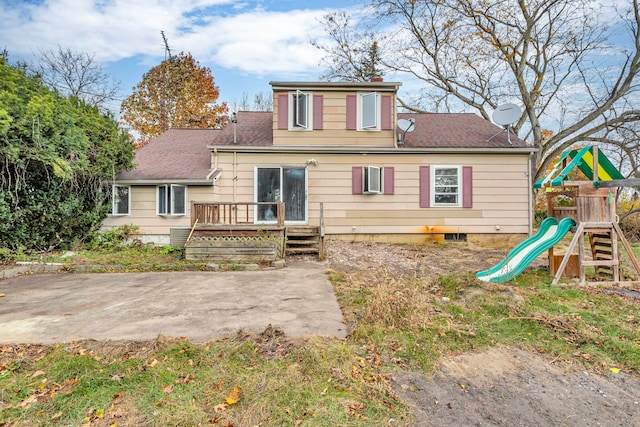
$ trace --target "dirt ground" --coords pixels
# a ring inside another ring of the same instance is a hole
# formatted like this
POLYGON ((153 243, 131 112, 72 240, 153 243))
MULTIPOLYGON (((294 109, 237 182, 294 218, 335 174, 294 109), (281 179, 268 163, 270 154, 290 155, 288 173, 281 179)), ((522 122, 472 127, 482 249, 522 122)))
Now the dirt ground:
MULTIPOLYGON (((548 356, 511 348, 498 347, 481 352, 450 357, 442 360, 433 375, 426 377, 421 373, 407 372, 392 379, 394 391, 413 407, 416 418, 416 427, 461 426, 640 426, 640 372, 602 375, 588 372, 576 365, 563 365, 548 356)), ((416 251, 409 247, 365 243, 328 242, 328 264, 334 269, 374 273, 378 268, 393 269, 397 275, 422 276, 451 272, 463 273, 479 271, 488 268, 505 256, 505 251, 459 245, 435 246, 431 249, 416 251)), ((536 266, 546 266, 546 260, 542 257, 535 261, 536 266)))

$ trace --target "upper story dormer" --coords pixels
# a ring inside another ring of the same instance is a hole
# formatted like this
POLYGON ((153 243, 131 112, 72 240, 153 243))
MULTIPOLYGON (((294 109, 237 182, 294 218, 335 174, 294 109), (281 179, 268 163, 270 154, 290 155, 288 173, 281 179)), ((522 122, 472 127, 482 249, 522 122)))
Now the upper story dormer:
POLYGON ((397 120, 396 103, 397 92, 402 83, 375 81, 366 83, 352 82, 270 82, 273 90, 274 109, 273 120, 273 145, 338 146, 361 146, 394 147, 396 143, 395 130, 397 120))

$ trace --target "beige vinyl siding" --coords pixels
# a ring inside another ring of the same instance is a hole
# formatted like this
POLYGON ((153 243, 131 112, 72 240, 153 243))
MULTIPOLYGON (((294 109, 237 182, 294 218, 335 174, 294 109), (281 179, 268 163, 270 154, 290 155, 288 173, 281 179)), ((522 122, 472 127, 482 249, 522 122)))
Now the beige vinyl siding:
POLYGON ((174 216, 160 216, 156 214, 156 201, 157 187, 152 185, 146 186, 136 186, 132 185, 130 190, 131 204, 131 215, 126 215, 116 216, 110 215, 102 223, 103 228, 133 224, 139 227, 138 233, 145 235, 169 235, 171 227, 186 227, 190 226, 190 211, 192 202, 213 202, 213 186, 187 186, 187 210, 186 215, 174 216))
MULTIPOLYGON (((367 146, 393 147, 395 143, 395 130, 366 131, 346 130, 347 114, 346 100, 347 94, 355 96, 356 92, 334 92, 314 91, 313 95, 323 95, 323 129, 310 131, 301 130, 290 131, 286 129, 278 129, 278 107, 279 95, 289 92, 274 92, 273 141, 274 146, 367 146)), ((391 116, 392 129, 395 129, 395 119, 391 116)), ((392 106, 395 101, 395 95, 392 95, 392 106)))
POLYGON ((528 156, 524 154, 470 154, 466 155, 436 154, 389 154, 257 153, 237 153, 236 165, 234 170, 233 153, 218 153, 218 165, 223 171, 223 176, 216 184, 220 201, 254 201, 254 166, 295 166, 304 167, 307 160, 314 158, 319 164, 307 166, 308 180, 308 216, 310 225, 317 225, 319 221, 319 204, 324 203, 325 230, 327 234, 432 233, 496 233, 496 226, 500 227, 500 233, 529 233, 529 203, 528 156), (434 207, 420 208, 419 168, 424 165, 450 165, 471 166, 473 170, 473 208, 434 207), (352 166, 368 166, 394 167, 394 194, 352 194, 352 166))

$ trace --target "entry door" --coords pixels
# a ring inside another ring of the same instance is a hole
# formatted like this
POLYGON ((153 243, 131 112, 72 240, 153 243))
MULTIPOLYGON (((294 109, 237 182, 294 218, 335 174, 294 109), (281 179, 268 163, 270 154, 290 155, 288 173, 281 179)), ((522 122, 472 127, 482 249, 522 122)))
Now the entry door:
MULTIPOLYGON (((306 189, 307 187, 306 168, 302 167, 256 167, 256 183, 255 196, 256 202, 268 202, 283 201, 285 204, 285 221, 288 223, 306 223, 307 217, 306 189)), ((277 218, 276 206, 257 206, 256 213, 257 222, 275 222, 277 218)))

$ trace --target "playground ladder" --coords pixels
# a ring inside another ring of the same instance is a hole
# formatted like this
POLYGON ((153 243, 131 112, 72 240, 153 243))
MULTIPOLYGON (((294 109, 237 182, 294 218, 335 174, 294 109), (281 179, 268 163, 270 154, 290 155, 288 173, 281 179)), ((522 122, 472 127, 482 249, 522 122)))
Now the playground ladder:
MULTIPOLYGON (((618 254, 613 252, 613 240, 617 238, 617 235, 611 230, 608 232, 589 232, 589 239, 591 248, 592 258, 595 261, 614 261, 618 254)), ((614 273, 613 265, 598 265, 595 266, 595 271, 597 275, 604 271, 613 277, 614 273)))

